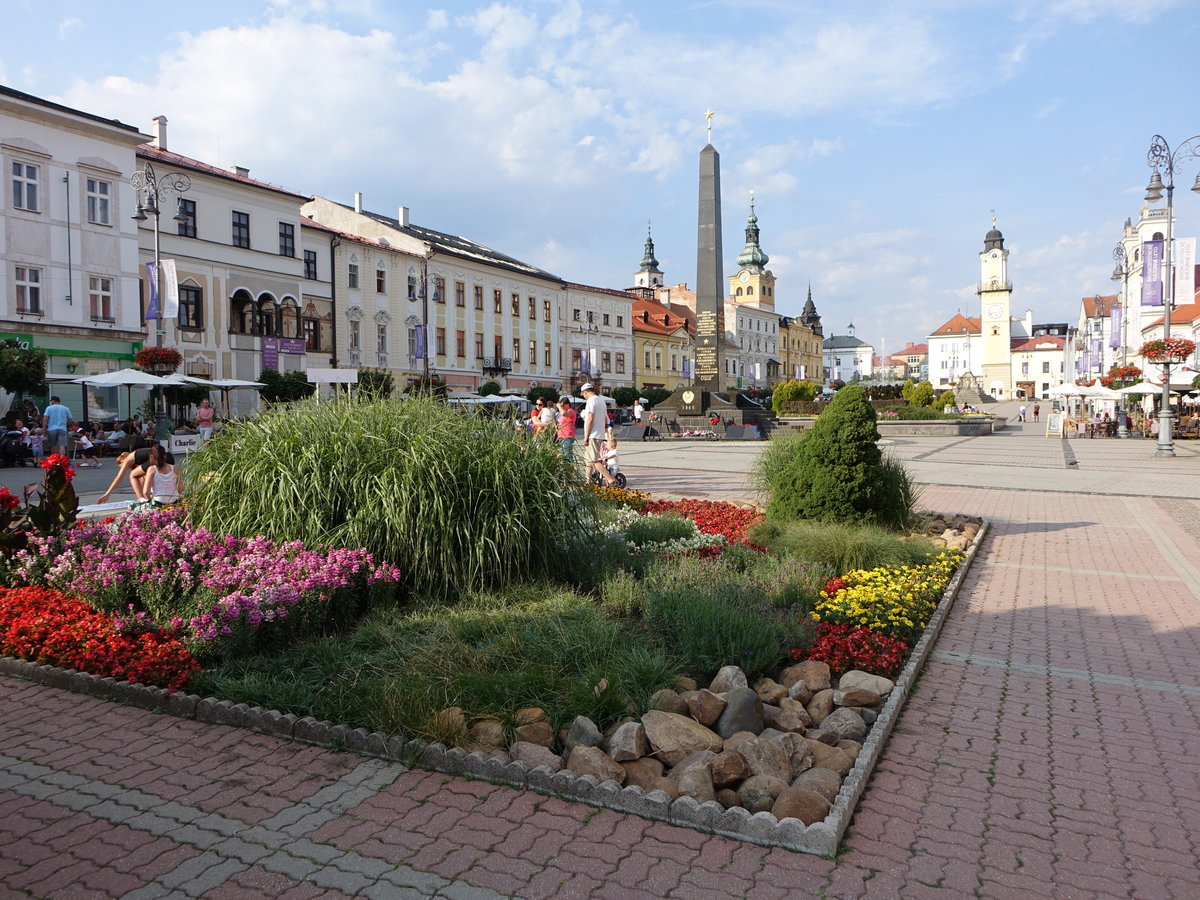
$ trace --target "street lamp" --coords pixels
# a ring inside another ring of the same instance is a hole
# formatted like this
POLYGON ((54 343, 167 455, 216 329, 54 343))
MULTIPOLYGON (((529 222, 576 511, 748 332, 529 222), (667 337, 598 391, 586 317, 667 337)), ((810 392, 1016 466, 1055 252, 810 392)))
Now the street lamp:
MULTIPOLYGON (((1164 307, 1164 338, 1169 340, 1171 336, 1171 312, 1174 301, 1174 275, 1172 269, 1173 237, 1173 197, 1176 162, 1200 156, 1200 135, 1190 137, 1172 151, 1163 137, 1154 134, 1147 157, 1147 163, 1152 169, 1152 177, 1148 185, 1145 201, 1156 202, 1161 199, 1165 188, 1167 201, 1166 210, 1166 235, 1164 251, 1164 276, 1165 286, 1164 307), (1161 168, 1166 175, 1165 186, 1160 174, 1161 168)), ((1164 379, 1159 418, 1159 432, 1155 456, 1175 456, 1172 429, 1172 416, 1170 404, 1170 357, 1165 357, 1163 364, 1164 379)), ((1191 188, 1200 194, 1200 174, 1191 188)))
MULTIPOLYGON (((429 262, 430 256, 425 256, 422 273, 417 295, 422 305, 422 321, 420 326, 422 335, 423 351, 422 355, 423 369, 422 383, 424 390, 428 391, 430 387, 430 366, 429 361, 430 353, 429 316, 429 293, 428 289, 429 275, 429 262)), ((435 303, 441 302, 441 295, 435 285, 433 292, 433 299, 435 303)))
MULTIPOLYGON (((1129 314, 1128 281, 1130 273, 1129 262, 1126 250, 1123 243, 1119 243, 1112 252, 1115 263, 1112 280, 1122 282, 1121 302, 1122 314, 1121 345, 1122 368, 1127 366, 1127 334, 1129 314)), ((1129 437, 1125 413, 1122 400, 1118 401, 1117 411, 1118 417, 1118 438, 1124 438, 1129 437)))
POLYGON ((600 327, 594 323, 594 311, 587 311, 587 325, 580 324, 576 329, 576 333, 585 335, 585 354, 580 369, 580 377, 586 375, 585 381, 590 380, 595 384, 599 385, 600 377, 598 373, 592 372, 591 345, 591 336, 600 332, 600 327))
MULTIPOLYGON (((134 188, 137 201, 136 211, 131 218, 139 223, 153 217, 153 245, 154 267, 151 297, 155 302, 155 346, 161 348, 165 332, 163 328, 163 297, 161 289, 160 231, 161 201, 173 193, 176 198, 176 213, 172 218, 177 222, 186 222, 188 218, 184 210, 181 194, 190 189, 191 181, 187 174, 172 172, 158 178, 150 161, 145 161, 141 170, 133 173, 130 178, 130 184, 134 188)), ((162 439, 169 433, 170 425, 166 412, 165 394, 161 386, 155 391, 155 439, 162 439)))

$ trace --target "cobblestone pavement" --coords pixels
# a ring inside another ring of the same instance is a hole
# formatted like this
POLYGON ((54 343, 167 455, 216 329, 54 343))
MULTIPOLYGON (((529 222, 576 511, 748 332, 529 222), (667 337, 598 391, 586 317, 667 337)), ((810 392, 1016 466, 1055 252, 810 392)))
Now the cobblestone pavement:
MULTIPOLYGON (((1195 459, 1177 459, 1143 476, 1108 460, 1127 492, 1074 493, 1064 469, 1037 466, 1059 443, 1016 434, 1006 438, 1009 469, 1029 472, 1027 490, 927 484, 923 500, 933 508, 983 514, 995 523, 864 796, 837 861, 759 847, 521 791, 427 773, 223 727, 202 725, 0 677, 0 894, 54 897, 597 897, 1064 897, 1200 898, 1200 677, 1200 505, 1185 488, 1154 498, 1133 496, 1139 477, 1160 483, 1165 472, 1195 480, 1195 459)), ((746 452, 727 447, 699 479, 690 463, 627 464, 632 481, 691 478, 695 494, 743 494, 746 452)), ((957 440, 909 445, 912 455, 964 452, 957 440)), ((977 465, 982 483, 1012 476, 977 465)))

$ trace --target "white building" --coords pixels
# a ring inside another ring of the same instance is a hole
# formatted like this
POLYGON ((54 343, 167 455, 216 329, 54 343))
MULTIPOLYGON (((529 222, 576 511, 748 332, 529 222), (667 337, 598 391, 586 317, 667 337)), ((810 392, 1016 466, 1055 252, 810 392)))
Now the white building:
MULTIPOLYGON (((139 301, 138 231, 131 217, 136 205, 128 180, 135 169, 135 148, 148 137, 133 127, 0 86, 0 156, 5 180, 0 206, 0 338, 14 338, 48 353, 50 372, 83 376, 127 367, 147 336, 139 301)), ((116 391, 87 393, 86 401, 80 386, 66 385, 56 390, 78 418, 128 412, 122 391, 118 409, 116 391)))
POLYGON ((850 324, 846 335, 832 335, 823 342, 822 359, 828 381, 849 382, 853 380, 872 377, 873 373, 874 348, 854 336, 855 326, 850 324))
POLYGON ((553 384, 561 390, 576 392, 579 385, 591 380, 606 395, 614 388, 634 386, 633 304, 636 298, 629 292, 567 282, 563 287, 563 307, 559 313, 560 330, 556 347, 558 370, 561 377, 553 384))
POLYGON ((1066 338, 1054 335, 1041 335, 1030 338, 1014 340, 1012 347, 1010 380, 1014 388, 1014 398, 1036 398, 1047 399, 1050 388, 1063 383, 1065 370, 1065 352, 1066 338))
POLYGON ((1122 354, 1123 311, 1118 295, 1082 297, 1076 328, 1073 335, 1074 345, 1072 379, 1086 379, 1090 381, 1106 375, 1113 366, 1121 364, 1122 354))

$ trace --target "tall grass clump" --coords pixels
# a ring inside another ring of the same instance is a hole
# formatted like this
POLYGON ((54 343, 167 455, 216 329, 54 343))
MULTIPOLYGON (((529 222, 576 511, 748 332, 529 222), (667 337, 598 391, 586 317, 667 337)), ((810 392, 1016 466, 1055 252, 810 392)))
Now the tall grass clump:
POLYGON ((343 398, 270 409, 259 416, 219 431, 189 463, 189 513, 192 521, 215 532, 247 537, 262 534, 276 540, 302 540, 306 544, 368 549, 377 559, 399 565, 406 584, 419 593, 445 597, 506 582, 515 576, 564 575, 577 537, 592 530, 593 507, 578 477, 569 477, 556 445, 512 431, 497 420, 461 413, 427 397, 359 401, 343 398))
POLYGON ((785 522, 766 520, 751 533, 750 538, 755 542, 766 546, 782 557, 827 567, 824 573, 827 577, 854 570, 918 565, 926 563, 937 551, 930 542, 922 538, 902 535, 879 526, 844 523, 825 523, 808 520, 785 522))

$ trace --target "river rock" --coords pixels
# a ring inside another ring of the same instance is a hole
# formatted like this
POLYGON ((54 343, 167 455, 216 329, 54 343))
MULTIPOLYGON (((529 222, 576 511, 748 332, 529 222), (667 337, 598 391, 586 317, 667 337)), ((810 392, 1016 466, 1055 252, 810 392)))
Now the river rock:
POLYGON ((689 677, 680 675, 676 677, 675 690, 679 693, 696 691, 698 688, 697 682, 693 679, 689 677))
POLYGON ((827 729, 822 727, 809 729, 804 734, 805 738, 811 740, 819 741, 833 747, 842 738, 839 732, 834 729, 827 729))
POLYGON ((749 777, 750 773, 746 759, 739 751, 727 749, 715 756, 709 766, 714 786, 719 788, 738 783, 749 777))
POLYGON ((837 749, 844 751, 851 756, 852 760, 856 761, 862 750, 862 744, 853 740, 841 740, 835 745, 837 749))
POLYGON ((497 719, 485 718, 474 722, 467 733, 468 740, 472 745, 482 748, 502 748, 506 744, 504 727, 497 719))
POLYGON ((830 770, 843 777, 848 773, 853 764, 853 760, 848 753, 835 747, 827 745, 817 741, 807 741, 808 745, 813 755, 813 768, 824 768, 830 770))
POLYGON ((793 780, 800 774, 813 766, 813 755, 806 739, 799 734, 789 733, 781 736, 774 741, 784 753, 788 760, 791 768, 791 777, 788 782, 793 780))
POLYGON ((575 776, 593 775, 598 782, 613 781, 624 785, 626 778, 625 769, 596 746, 577 745, 571 750, 566 766, 575 776))
POLYGON ((806 727, 811 724, 811 719, 803 702, 789 697, 780 701, 779 707, 788 712, 794 713, 799 716, 804 720, 806 727))
POLYGON ((789 689, 789 698, 797 701, 803 704, 807 704, 811 699, 813 695, 812 691, 805 682, 801 680, 794 683, 789 689))
POLYGON ((756 741, 758 736, 751 732, 738 732, 725 739, 724 745, 724 749, 731 750, 736 750, 741 745, 748 741, 756 741))
POLYGON ((673 766, 667 776, 676 780, 684 774, 686 770, 694 766, 702 766, 708 768, 713 760, 717 758, 718 754, 710 750, 702 750, 688 755, 673 766))
POLYGON ((813 723, 819 725, 833 710, 833 690, 826 688, 815 693, 805 708, 813 723))
POLYGON ((779 701, 788 696, 787 687, 780 684, 769 678, 765 678, 755 685, 754 689, 764 704, 771 704, 778 705, 779 701))
POLYGON ((747 687, 731 689, 725 694, 726 706, 717 721, 715 729, 722 737, 730 736, 739 731, 748 731, 754 734, 761 732, 764 726, 763 711, 763 703, 755 691, 747 687))
POLYGON ((640 722, 631 721, 621 724, 610 737, 607 743, 608 754, 617 762, 624 762, 636 760, 647 755, 650 750, 644 727, 640 722))
POLYGON ((679 795, 679 788, 675 781, 665 776, 651 779, 649 783, 643 786, 643 790, 647 793, 656 790, 661 790, 672 800, 677 799, 679 795))
POLYGON ((840 791, 842 779, 834 772, 826 768, 814 767, 803 772, 792 783, 790 787, 815 791, 824 797, 828 802, 833 803, 840 791))
POLYGON ((675 781, 680 796, 689 796, 702 803, 716 799, 714 787, 708 766, 700 764, 696 764, 687 768, 675 781))
POLYGON ((647 791, 652 790, 647 785, 656 780, 664 777, 664 768, 661 761, 648 757, 619 763, 624 771, 626 776, 625 783, 631 785, 637 785, 647 791))
POLYGON ((778 819, 795 818, 807 825, 824 820, 828 814, 831 803, 822 795, 814 791, 803 788, 788 787, 778 795, 771 809, 772 814, 778 819))
POLYGON ((689 714, 701 724, 710 728, 715 725, 727 705, 727 700, 706 689, 689 694, 686 700, 689 714))
POLYGON ((779 744, 769 740, 756 739, 738 744, 736 751, 745 759, 748 776, 765 775, 788 782, 792 777, 792 768, 789 758, 779 744))
POLYGON ((513 723, 516 728, 525 725, 543 721, 548 721, 548 716, 546 712, 540 708, 533 707, 518 709, 514 715, 513 723))
POLYGON ((808 716, 802 717, 792 712, 783 710, 779 707, 768 705, 763 705, 763 718, 766 725, 781 732, 803 732, 809 723, 808 716))
POLYGON ((708 688, 714 693, 722 694, 740 688, 748 688, 748 681, 744 672, 738 666, 726 666, 719 670, 708 688))
POLYGON ((752 813, 771 810, 776 798, 788 787, 787 782, 775 777, 764 775, 756 775, 746 780, 738 789, 738 794, 741 800, 741 805, 752 813))
POLYGON ((687 716, 652 709, 643 715, 641 721, 653 753, 667 765, 673 765, 691 753, 701 750, 711 750, 718 752, 723 749, 723 742, 720 736, 687 716))
POLYGON ((676 691, 669 689, 661 689, 652 694, 649 703, 649 709, 666 711, 682 715, 688 714, 688 706, 676 691))
POLYGON ((723 808, 728 809, 740 805, 741 800, 737 792, 730 788, 724 788, 716 791, 715 798, 723 808))
POLYGON ((782 682, 790 688, 797 682, 803 682, 813 694, 831 687, 831 674, 828 664, 814 660, 806 660, 785 669, 781 676, 782 682))
POLYGON ((598 747, 603 744, 603 735, 592 720, 584 716, 577 716, 568 729, 563 744, 565 751, 569 754, 576 746, 598 747))
POLYGON ((562 761, 560 757, 544 745, 522 741, 517 741, 510 748, 510 752, 514 760, 523 763, 532 769, 541 766, 545 766, 552 772, 558 772, 562 767, 562 761))
POLYGON ((548 720, 543 720, 519 726, 514 731, 515 741, 538 744, 548 748, 554 744, 555 736, 552 726, 548 720))
POLYGON ((873 691, 863 688, 852 688, 847 690, 835 689, 834 694, 834 705, 840 707, 875 707, 881 700, 880 695, 873 691))
POLYGON ((457 706, 443 709, 435 715, 435 726, 445 740, 456 743, 462 740, 467 730, 465 716, 462 708, 457 706))
POLYGON ((874 692, 883 697, 888 695, 894 687, 894 682, 882 676, 875 675, 859 670, 850 670, 841 676, 837 687, 842 690, 849 690, 853 688, 864 688, 874 692))
POLYGON ((852 708, 847 707, 837 709, 824 719, 821 723, 821 728, 835 730, 840 735, 839 739, 850 740, 858 740, 865 736, 867 727, 861 716, 852 708))

